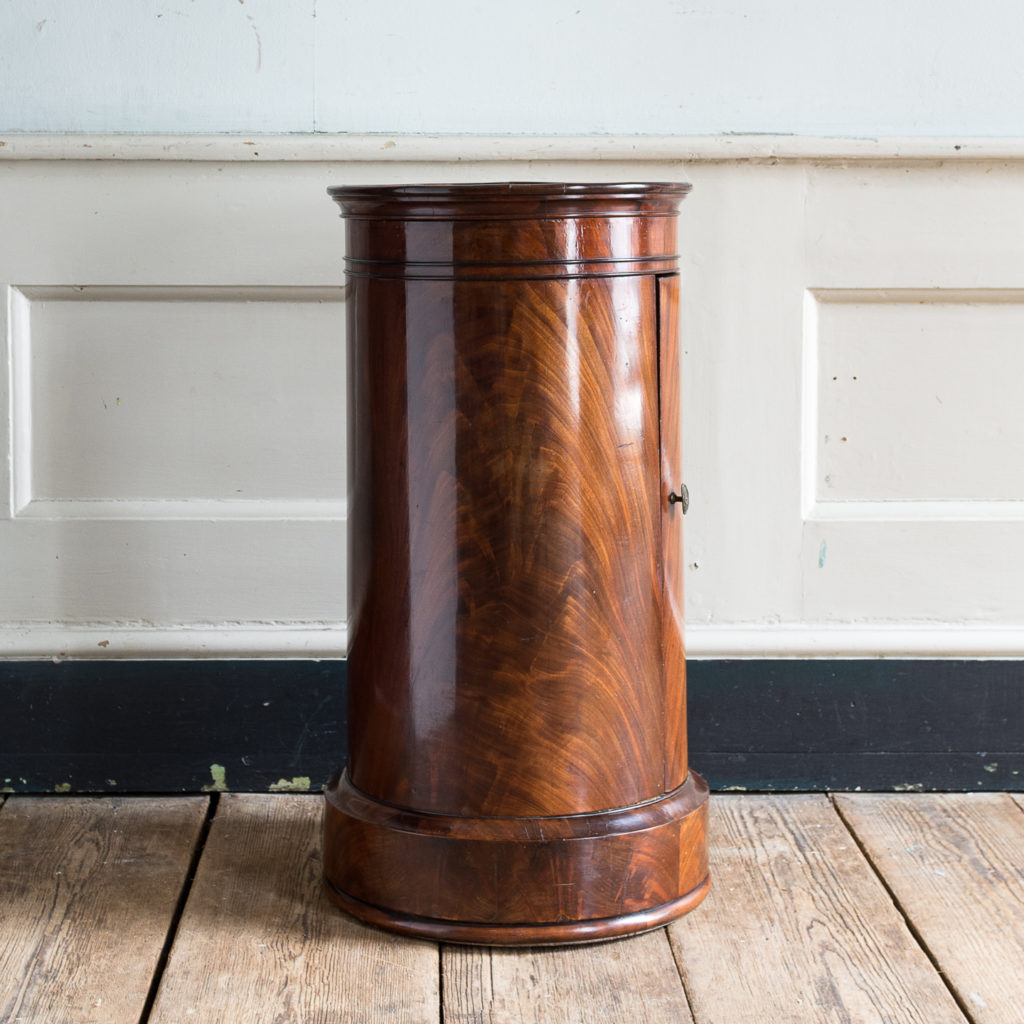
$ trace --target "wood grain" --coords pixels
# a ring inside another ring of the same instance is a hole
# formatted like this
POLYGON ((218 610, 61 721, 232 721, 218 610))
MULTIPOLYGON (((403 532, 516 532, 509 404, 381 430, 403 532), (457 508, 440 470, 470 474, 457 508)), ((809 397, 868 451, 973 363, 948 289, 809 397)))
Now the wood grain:
POLYGON ((965 1024, 961 1013, 825 795, 716 797, 712 804, 710 831, 716 886, 700 913, 670 925, 670 936, 695 1018, 701 1024, 777 1024, 848 1021, 863 1024, 965 1024))
POLYGON ((200 797, 151 798, 11 797, 0 810, 0 1019, 25 1024, 75 1024, 135 1022, 140 1018, 187 873, 192 852, 201 830, 208 799, 200 797))
POLYGON ((387 804, 441 814, 522 817, 598 812, 649 801, 683 784, 686 767, 675 764, 671 785, 665 781, 667 709, 679 716, 684 679, 674 672, 668 701, 662 662, 661 442, 672 430, 659 424, 659 316, 671 327, 673 292, 659 302, 657 274, 633 272, 637 259, 670 271, 675 265, 675 209, 688 187, 668 184, 588 186, 514 184, 331 189, 347 217, 353 444, 357 454, 350 540, 356 573, 350 660, 350 776, 356 789, 387 804), (599 267, 581 274, 579 261, 599 267))
POLYGON ((529 1021, 557 1024, 683 1024, 693 1021, 663 928, 647 934, 585 948, 510 950, 446 946, 441 949, 444 984, 444 1019, 447 1024, 506 1024, 529 1021))
POLYGON ((221 1024, 295 1021, 304 1024, 436 1024, 439 1018, 438 955, 436 946, 405 940, 368 928, 336 912, 323 896, 319 847, 321 800, 318 796, 254 795, 222 795, 151 1017, 152 1024, 176 1024, 185 1020, 221 1024))
POLYGON ((350 774, 356 788, 389 804, 436 813, 526 817, 598 811, 640 803, 673 788, 664 786, 666 713, 661 646, 661 491, 658 444, 656 278, 641 276, 603 280, 474 283, 357 281, 354 302, 390 319, 405 306, 405 328, 357 327, 353 344, 365 347, 370 382, 371 483, 361 492, 372 504, 369 536, 353 537, 353 544, 372 550, 365 602, 358 612, 350 660, 350 774))
POLYGON ((688 769, 686 691, 686 670, 684 640, 684 592, 683 503, 669 501, 669 494, 680 496, 683 486, 681 427, 682 402, 679 349, 679 274, 658 276, 657 304, 659 328, 658 351, 659 409, 659 433, 661 468, 662 600, 662 642, 665 715, 665 788, 670 789, 683 783, 688 769))
POLYGON ((836 796, 836 803, 866 851, 976 1024, 1019 1024, 1024 1014, 1024 813, 1006 794, 845 794, 836 796))
POLYGON ((656 927, 696 906, 706 895, 709 879, 705 840, 707 789, 700 777, 691 772, 687 784, 658 801, 617 812, 542 818, 479 818, 407 812, 376 802, 355 790, 345 777, 327 793, 324 835, 325 865, 329 894, 341 907, 369 921, 409 934, 451 941, 523 945, 563 941, 591 941, 656 927))
POLYGON ((596 185, 501 183, 331 188, 347 219, 352 489, 349 535, 353 570, 347 775, 328 786, 325 864, 334 899, 366 919, 414 931, 413 916, 430 918, 418 933, 466 942, 474 920, 485 942, 591 939, 649 927, 696 904, 707 884, 699 778, 687 779, 679 512, 666 508, 669 491, 679 487, 676 208, 689 187, 670 183, 596 185), (559 822, 573 815, 596 830, 569 844, 556 839, 559 822), (611 821, 645 815, 658 819, 617 834, 611 821), (432 835, 428 815, 445 819, 445 835, 432 835), (491 834, 497 819, 524 836, 491 834), (524 929, 550 927, 548 938, 524 929))
MULTIPOLYGON (((1013 915, 1019 903, 1021 808, 1012 800, 947 795, 839 798, 859 834, 852 837, 822 796, 718 796, 712 804, 716 890, 701 911, 672 926, 672 936, 698 1024, 803 1022, 962 1022, 935 967, 926 962, 856 841, 870 848, 875 867, 921 937, 951 929, 952 957, 974 981, 962 1002, 975 1024, 1018 1022, 1021 951, 1013 915)), ((212 829, 152 1020, 169 1021, 440 1021, 437 946, 389 937, 324 909, 319 889, 316 849, 317 797, 277 795, 260 797, 224 796, 220 824, 212 829)), ((189 842, 198 834, 205 798, 104 800, 11 797, 0 814, 0 1020, 56 1023, 138 1021, 157 953, 174 916, 154 877, 185 878, 189 842)), ((691 1021, 662 929, 639 937, 580 948, 502 950, 445 946, 440 952, 444 1019, 458 1023, 691 1021)), ((960 984, 935 944, 930 949, 949 979, 960 984)))
POLYGON ((589 185, 511 182, 469 185, 344 186, 327 190, 342 208, 347 224, 346 272, 350 278, 371 277, 411 280, 489 280, 513 277, 537 279, 669 273, 677 269, 676 228, 677 206, 691 186, 678 183, 630 183, 589 185))

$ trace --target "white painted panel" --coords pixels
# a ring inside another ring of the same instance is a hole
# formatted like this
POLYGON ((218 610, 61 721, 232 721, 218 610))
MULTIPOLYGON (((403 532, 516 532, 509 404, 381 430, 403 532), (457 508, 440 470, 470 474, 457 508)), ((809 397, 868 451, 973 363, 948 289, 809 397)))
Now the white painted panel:
POLYGON ((344 524, 336 521, 252 520, 211 520, 107 519, 50 520, 27 518, 0 522, 0 550, 3 554, 4 582, 0 590, 0 620, 8 630, 29 623, 51 631, 56 624, 88 624, 99 629, 125 627, 174 631, 202 626, 264 627, 274 631, 314 627, 331 629, 336 637, 321 653, 338 655, 338 638, 344 641, 346 557, 344 524))
MULTIPOLYGON (((1020 521, 940 520, 890 521, 880 517, 874 521, 811 521, 806 524, 802 563, 805 621, 815 623, 855 623, 865 627, 896 624, 919 626, 923 624, 988 625, 1017 630, 1017 656, 1024 655, 1024 530, 1020 521)), ((982 648, 977 654, 995 653, 982 648)))
POLYGON ((807 286, 816 288, 1013 289, 1021 287, 1024 228, 1024 165, 1019 159, 953 163, 937 159, 930 165, 892 160, 866 165, 809 162, 806 207, 802 219, 809 276, 807 286))
POLYGON ((345 652, 348 611, 344 506, 344 307, 341 302, 343 226, 323 190, 340 176, 336 167, 308 165, 238 166, 103 162, 85 165, 31 161, 21 167, 0 161, 0 282, 6 296, 0 333, 14 393, 0 417, 0 436, 15 474, 3 493, 7 521, 0 521, 0 649, 12 655, 339 656, 345 652), (128 429, 112 429, 110 413, 130 413, 128 429), (178 456, 194 427, 203 437, 178 456))
POLYGON ((697 638, 702 627, 725 623, 801 622, 800 411, 799 401, 801 365, 800 329, 804 284, 803 247, 799 229, 804 201, 805 169, 800 166, 699 165, 685 169, 695 188, 681 207, 682 266, 681 323, 683 390, 683 472, 692 498, 685 522, 686 614, 689 650, 699 650, 697 638))
POLYGON ((279 654, 333 657, 345 651, 345 525, 322 467, 343 469, 344 437, 336 436, 344 379, 324 363, 315 378, 286 358, 304 346, 325 360, 341 356, 342 304, 306 300, 341 283, 344 228, 324 191, 328 183, 459 180, 692 180, 681 217, 684 472, 693 500, 686 522, 688 648, 692 655, 1024 654, 1024 514, 1013 463, 1022 432, 1012 402, 1019 358, 1013 339, 1024 281, 1024 167, 1018 161, 821 164, 792 154, 786 163, 607 159, 540 160, 531 148, 519 160, 437 161, 420 145, 417 160, 288 161, 0 161, 0 285, 7 286, 0 343, 15 342, 0 394, 13 387, 13 401, 0 415, 0 438, 16 470, 0 498, 0 649, 16 655, 279 654), (175 422, 165 438, 144 416, 128 436, 110 432, 94 401, 108 379, 73 361, 90 347, 117 378, 114 399, 134 387, 163 418, 205 374, 201 420, 211 442, 186 462, 149 466, 146 454, 183 435, 175 422), (190 348, 185 320, 168 329, 157 360, 132 360, 158 337, 132 333, 130 307, 147 308, 144 323, 219 308, 227 320, 190 348), (255 364, 232 377, 262 310, 296 307, 314 317, 308 341, 295 337, 283 315, 255 364), (252 493, 243 508, 226 496, 225 452, 243 459, 252 493), (849 447, 862 431, 879 443, 896 430, 904 441, 873 463, 849 447), (270 452, 266 464, 245 463, 240 423, 270 452), (307 432, 287 411, 306 402, 329 429, 307 432), (71 378, 84 384, 63 406, 46 384, 71 378), (820 424, 849 438, 839 455, 818 443, 820 424), (91 444, 126 455, 114 476, 91 444), (823 480, 829 458, 845 489, 830 496, 823 480), (257 423, 249 406, 263 397, 275 414, 257 423), (932 478, 948 464, 954 474, 939 487, 932 478), (62 435, 78 457, 62 464, 62 435), (285 453, 297 445, 305 461, 290 465, 285 453), (146 383, 154 364, 167 387, 146 383), (274 301, 239 302, 265 292, 274 301))
POLYGON ((919 503, 1024 502, 1024 418, 1021 414, 1020 382, 1024 377, 1024 292, 990 290, 956 291, 933 289, 925 291, 825 291, 814 294, 816 335, 808 340, 817 369, 815 389, 817 435, 803 441, 816 452, 814 503, 919 503))
POLYGON ((13 338, 15 373, 27 377, 31 385, 14 403, 14 472, 19 514, 72 515, 268 515, 281 515, 289 501, 300 501, 307 513, 343 515, 345 496, 344 440, 345 426, 341 288, 332 289, 35 287, 19 289, 29 308, 13 338))
POLYGON ((855 625, 878 637, 884 651, 900 650, 889 628, 900 625, 910 634, 948 626, 951 650, 964 653, 960 638, 970 631, 978 654, 1024 654, 1024 474, 1024 421, 1020 413, 1019 379, 1024 368, 1022 290, 1024 279, 1024 175, 1019 163, 809 168, 805 218, 806 264, 804 415, 804 521, 801 566, 804 623, 855 625))

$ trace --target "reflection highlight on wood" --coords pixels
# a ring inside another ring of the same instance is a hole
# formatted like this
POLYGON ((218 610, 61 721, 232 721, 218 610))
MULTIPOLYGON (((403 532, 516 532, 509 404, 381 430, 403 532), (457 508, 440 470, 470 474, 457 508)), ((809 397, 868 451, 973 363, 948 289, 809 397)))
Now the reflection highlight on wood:
POLYGON ((682 511, 667 498, 680 485, 676 211, 689 186, 670 183, 591 185, 499 183, 330 189, 346 217, 352 494, 350 524, 353 640, 349 661, 349 763, 327 792, 324 865, 333 899, 365 920, 433 938, 515 944, 590 940, 653 927, 695 906, 707 890, 705 783, 687 767, 682 629, 682 511))

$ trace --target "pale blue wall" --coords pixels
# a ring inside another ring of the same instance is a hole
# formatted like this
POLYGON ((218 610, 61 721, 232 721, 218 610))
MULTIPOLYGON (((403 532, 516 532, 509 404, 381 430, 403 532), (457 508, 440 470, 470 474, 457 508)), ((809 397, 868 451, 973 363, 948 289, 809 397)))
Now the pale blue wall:
POLYGON ((823 135, 1024 136, 1024 4, 1016 0, 604 0, 523 0, 501 5, 481 0, 10 0, 0 0, 0 132, 374 132, 578 134, 705 134, 753 132, 823 135))

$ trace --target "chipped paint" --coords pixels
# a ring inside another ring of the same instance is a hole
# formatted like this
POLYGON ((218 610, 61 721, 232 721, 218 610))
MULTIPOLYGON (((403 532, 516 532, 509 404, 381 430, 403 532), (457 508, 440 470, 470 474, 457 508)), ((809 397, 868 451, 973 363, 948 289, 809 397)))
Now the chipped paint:
POLYGON ((71 784, 68 782, 65 783, 57 784, 54 789, 55 793, 69 793, 71 790, 71 784))
POLYGON ((827 541, 823 539, 822 540, 819 547, 818 558, 818 565, 819 569, 824 568, 827 556, 827 541))
POLYGON ((923 792, 924 787, 922 783, 908 783, 904 784, 897 784, 893 786, 893 792, 923 792))
POLYGON ((989 773, 995 773, 999 767, 997 762, 992 762, 994 763, 987 764, 983 766, 984 770, 989 773))
POLYGON ((210 765, 210 771, 212 783, 201 787, 201 792, 223 792, 227 791, 226 776, 226 770, 224 766, 215 763, 210 765))
POLYGON ((269 792, 309 792, 311 785, 310 777, 306 776, 294 777, 290 780, 283 778, 269 786, 269 792))

